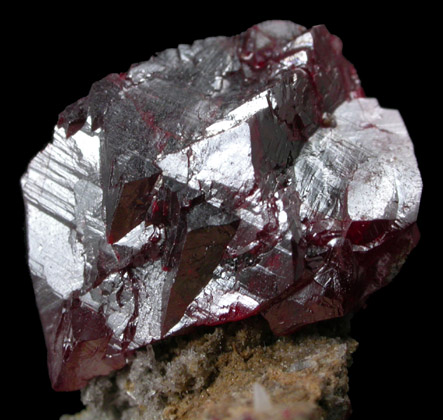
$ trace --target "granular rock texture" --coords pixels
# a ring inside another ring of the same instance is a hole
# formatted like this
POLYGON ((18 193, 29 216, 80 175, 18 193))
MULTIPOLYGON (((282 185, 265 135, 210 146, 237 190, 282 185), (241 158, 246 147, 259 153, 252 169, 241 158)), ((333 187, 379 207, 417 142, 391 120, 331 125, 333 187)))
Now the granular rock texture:
POLYGON ((287 420, 344 420, 350 412, 350 404, 347 396, 348 384, 347 372, 351 353, 356 349, 356 342, 346 336, 346 320, 339 323, 320 325, 284 338, 275 337, 262 319, 252 319, 193 334, 187 337, 173 338, 137 351, 133 360, 127 367, 105 378, 95 378, 82 392, 82 399, 87 407, 85 411, 75 416, 63 416, 62 420, 287 420))
POLYGON ((365 98, 354 67, 341 55, 341 41, 321 25, 308 29, 290 22, 270 21, 254 26, 239 36, 211 38, 165 51, 122 74, 112 74, 93 84, 89 94, 61 112, 52 143, 34 158, 22 180, 26 208, 29 263, 46 340, 51 381, 55 390, 78 390, 93 378, 123 367, 136 349, 201 326, 212 326, 262 314, 276 335, 288 334, 307 324, 338 317, 359 309, 371 293, 390 282, 419 238, 416 222, 422 184, 410 138, 398 112, 381 108, 375 99, 365 98))

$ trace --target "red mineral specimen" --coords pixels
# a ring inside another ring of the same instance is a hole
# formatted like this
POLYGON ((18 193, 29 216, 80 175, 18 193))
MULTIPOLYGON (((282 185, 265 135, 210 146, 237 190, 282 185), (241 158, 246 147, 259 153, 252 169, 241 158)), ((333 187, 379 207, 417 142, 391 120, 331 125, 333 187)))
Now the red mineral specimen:
POLYGON ((397 111, 380 109, 376 100, 365 98, 354 68, 341 54, 341 41, 319 25, 309 30, 292 22, 268 21, 232 38, 210 38, 163 52, 123 74, 112 74, 93 85, 88 95, 62 112, 51 144, 34 158, 22 180, 27 216, 29 262, 47 345, 50 376, 55 390, 81 389, 89 379, 122 367, 134 349, 201 325, 212 325, 239 320, 261 312, 276 334, 289 334, 304 325, 344 315, 361 307, 368 295, 389 282, 418 240, 416 221, 421 191, 421 181, 409 136, 397 111))

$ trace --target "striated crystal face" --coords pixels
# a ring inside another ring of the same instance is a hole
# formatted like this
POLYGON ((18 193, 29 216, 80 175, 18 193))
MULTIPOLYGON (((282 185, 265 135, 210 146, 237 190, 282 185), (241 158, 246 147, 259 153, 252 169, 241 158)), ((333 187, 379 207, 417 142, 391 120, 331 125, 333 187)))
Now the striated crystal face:
POLYGON ((92 85, 89 95, 62 111, 51 143, 33 159, 22 181, 26 209, 29 264, 47 345, 50 376, 55 390, 81 389, 92 377, 123 367, 134 349, 200 325, 215 325, 262 313, 276 334, 288 334, 303 325, 344 315, 361 307, 368 295, 389 282, 418 240, 416 221, 422 185, 409 135, 397 111, 381 109, 375 99, 366 99, 353 66, 341 55, 341 42, 321 25, 308 29, 290 22, 270 21, 255 26, 239 36, 210 38, 163 52, 123 74, 112 74, 92 85))

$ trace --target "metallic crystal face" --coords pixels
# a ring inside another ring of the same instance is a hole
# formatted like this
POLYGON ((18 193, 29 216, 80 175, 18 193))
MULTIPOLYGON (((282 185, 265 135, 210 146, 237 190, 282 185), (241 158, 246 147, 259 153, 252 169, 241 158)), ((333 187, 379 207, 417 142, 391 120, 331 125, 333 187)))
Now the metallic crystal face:
POLYGON ((276 334, 288 334, 304 325, 357 310, 371 293, 390 281, 418 240, 416 221, 421 192, 421 182, 411 142, 398 111, 381 109, 375 99, 365 99, 356 72, 341 54, 341 41, 320 25, 309 30, 291 22, 271 21, 254 26, 239 36, 211 38, 165 51, 120 75, 112 74, 93 85, 88 95, 62 112, 51 143, 33 159, 22 181, 27 217, 29 264, 47 344, 50 375, 55 390, 81 389, 93 376, 104 375, 123 366, 131 352, 144 345, 201 325, 215 325, 262 313, 276 334))

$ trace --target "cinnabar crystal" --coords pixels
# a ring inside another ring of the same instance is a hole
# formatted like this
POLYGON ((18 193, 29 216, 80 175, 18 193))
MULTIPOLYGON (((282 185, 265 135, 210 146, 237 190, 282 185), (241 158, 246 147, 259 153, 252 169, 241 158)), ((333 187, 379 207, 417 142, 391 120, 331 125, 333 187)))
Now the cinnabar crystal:
POLYGON ((91 378, 122 367, 134 349, 201 325, 216 325, 262 313, 276 334, 289 334, 304 325, 356 311, 371 293, 388 283, 418 240, 416 221, 422 185, 409 136, 397 111, 381 109, 376 100, 365 98, 353 66, 341 55, 341 41, 319 25, 309 30, 289 22, 271 21, 254 26, 239 36, 210 38, 163 52, 123 74, 112 74, 92 85, 89 95, 68 107, 60 116, 52 142, 32 160, 22 182, 26 207, 29 263, 47 344, 50 376, 56 390, 81 389, 91 378))

